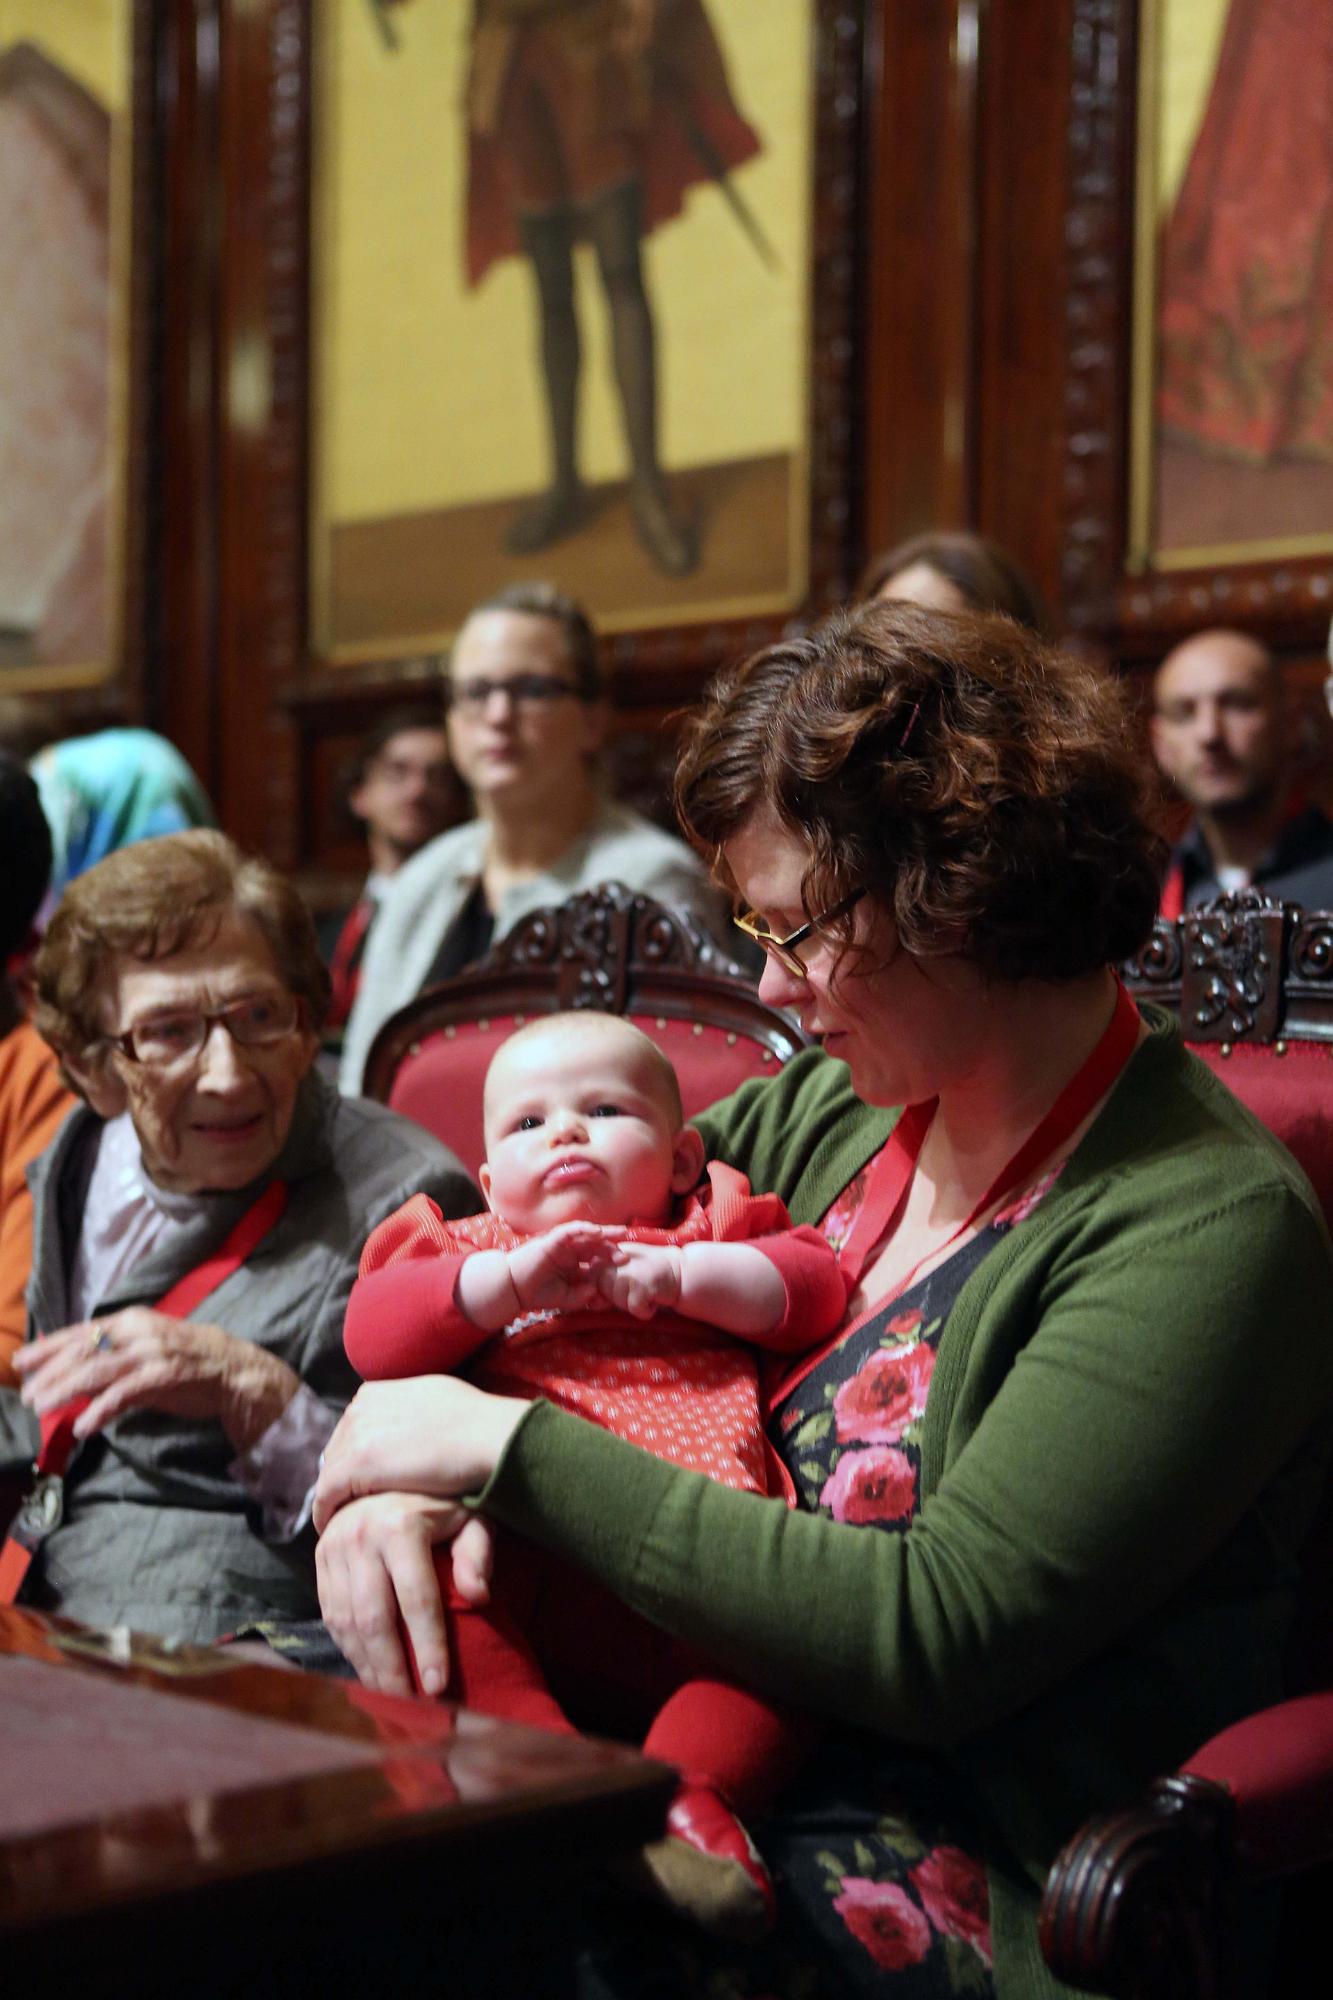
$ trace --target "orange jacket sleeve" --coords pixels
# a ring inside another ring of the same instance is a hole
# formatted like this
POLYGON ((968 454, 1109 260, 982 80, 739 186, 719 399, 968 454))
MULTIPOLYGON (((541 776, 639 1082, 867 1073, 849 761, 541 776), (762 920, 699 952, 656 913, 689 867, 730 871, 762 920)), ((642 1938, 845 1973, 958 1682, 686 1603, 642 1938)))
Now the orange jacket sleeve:
POLYGON ((24 1295, 32 1260, 32 1205, 25 1178, 26 1167, 45 1150, 75 1100, 58 1078, 56 1056, 25 1021, 0 1040, 0 1385, 13 1384, 12 1355, 26 1335, 24 1295))

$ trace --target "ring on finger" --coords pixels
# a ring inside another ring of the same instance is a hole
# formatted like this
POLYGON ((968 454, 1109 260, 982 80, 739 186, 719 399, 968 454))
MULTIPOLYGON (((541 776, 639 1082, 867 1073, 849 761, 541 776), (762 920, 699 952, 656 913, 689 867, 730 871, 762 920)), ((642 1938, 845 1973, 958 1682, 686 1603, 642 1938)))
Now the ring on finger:
POLYGON ((112 1349, 114 1345, 112 1338, 107 1329, 98 1327, 90 1332, 88 1344, 91 1351, 95 1353, 101 1353, 112 1349))

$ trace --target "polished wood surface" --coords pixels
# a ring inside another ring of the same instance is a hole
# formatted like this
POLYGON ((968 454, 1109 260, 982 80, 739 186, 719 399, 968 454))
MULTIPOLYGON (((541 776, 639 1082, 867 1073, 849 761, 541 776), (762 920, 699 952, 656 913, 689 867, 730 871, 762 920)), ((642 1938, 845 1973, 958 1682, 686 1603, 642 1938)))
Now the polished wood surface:
POLYGON ((173 1648, 126 1634, 103 1634, 23 1609, 0 1609, 0 1942, 6 1967, 74 1954, 73 1969, 147 1924, 163 1949, 162 1978, 170 1985, 200 1924, 210 1926, 210 1964, 253 1920, 258 1908, 290 1925, 309 1963, 313 1937, 331 1947, 350 1909, 391 1908, 431 1883, 430 1920, 457 1940, 472 1926, 491 1955, 486 1891, 500 1883, 544 1963, 542 1909, 554 1914, 562 1887, 591 1864, 633 1848, 660 1830, 673 1775, 620 1746, 522 1729, 437 1703, 372 1695, 355 1685, 229 1655, 225 1649, 173 1648))

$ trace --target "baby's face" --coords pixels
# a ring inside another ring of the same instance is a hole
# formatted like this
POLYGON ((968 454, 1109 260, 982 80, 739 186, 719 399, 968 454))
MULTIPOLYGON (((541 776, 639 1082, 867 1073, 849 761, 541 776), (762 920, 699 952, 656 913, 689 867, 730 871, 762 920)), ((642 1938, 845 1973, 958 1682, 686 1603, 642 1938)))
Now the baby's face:
POLYGON ((698 1164, 678 1165, 680 1132, 659 1073, 647 1053, 620 1039, 609 1023, 594 1031, 592 1024, 521 1037, 498 1052, 487 1079, 485 1099, 486 1160, 479 1175, 490 1209, 516 1229, 531 1234, 574 1219, 601 1223, 666 1222, 682 1174, 687 1188, 698 1164))

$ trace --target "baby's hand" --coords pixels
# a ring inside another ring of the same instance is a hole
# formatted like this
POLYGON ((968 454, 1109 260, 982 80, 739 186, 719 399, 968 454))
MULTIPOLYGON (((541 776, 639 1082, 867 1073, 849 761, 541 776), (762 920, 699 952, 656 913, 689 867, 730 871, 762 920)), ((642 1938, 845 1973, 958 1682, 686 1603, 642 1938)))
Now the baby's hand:
POLYGON ((682 1283, 682 1252, 679 1246, 662 1246, 631 1242, 622 1242, 612 1248, 608 1260, 599 1267, 596 1282, 601 1294, 614 1305, 638 1318, 649 1319, 660 1308, 673 1306, 679 1301, 682 1283))
POLYGON ((598 1296, 600 1275, 614 1254, 617 1234, 615 1227, 574 1221, 560 1225, 508 1253, 509 1277, 519 1305, 526 1310, 575 1308, 589 1303, 598 1296))

